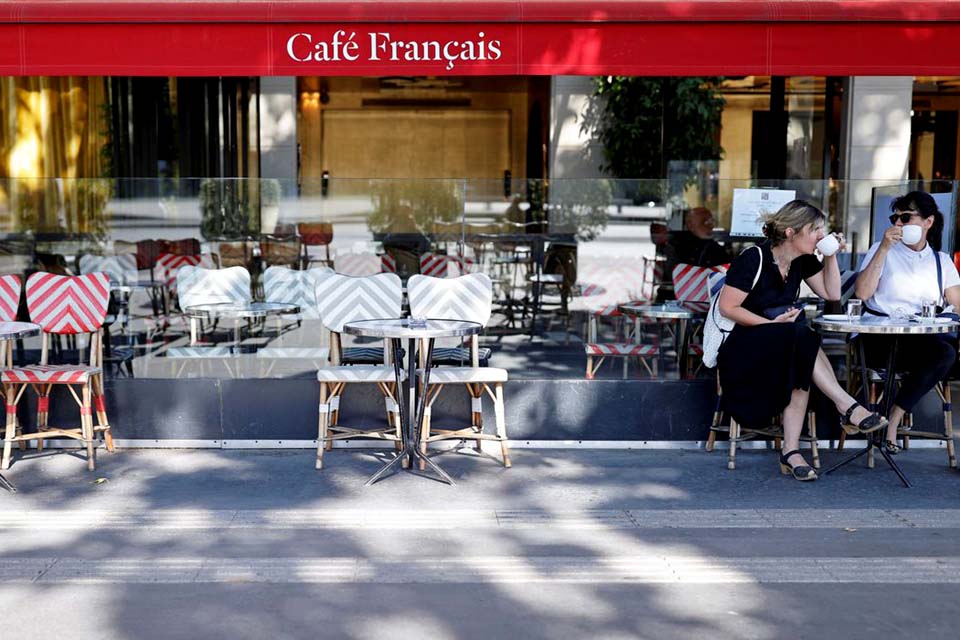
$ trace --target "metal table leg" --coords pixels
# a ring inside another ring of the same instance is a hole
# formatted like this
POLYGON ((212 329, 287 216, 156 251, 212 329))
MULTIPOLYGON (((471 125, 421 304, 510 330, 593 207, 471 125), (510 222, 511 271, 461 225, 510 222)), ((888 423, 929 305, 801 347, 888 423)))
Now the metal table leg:
MULTIPOLYGON (((875 447, 887 463, 897 475, 906 488, 911 488, 909 481, 899 467, 882 447, 883 434, 879 430, 868 434, 866 447, 824 471, 824 476, 869 453, 875 447)), ((891 405, 895 374, 894 370, 898 345, 898 338, 894 335, 888 357, 887 374, 884 386, 883 407, 883 413, 888 414, 891 405)), ((858 344, 860 360, 862 387, 861 391, 864 399, 863 406, 869 407, 869 380, 865 357, 865 352, 862 340, 858 344)))
MULTIPOLYGON (((411 338, 408 342, 407 359, 408 368, 407 389, 407 399, 398 403, 401 423, 402 450, 367 481, 366 486, 371 485, 386 475, 388 471, 401 467, 404 460, 409 460, 408 470, 414 471, 416 459, 423 460, 427 466, 437 473, 444 482, 455 486, 453 479, 428 457, 419 450, 418 443, 426 406, 426 390, 429 380, 433 350, 435 340, 431 338, 428 342, 424 367, 423 386, 424 392, 418 396, 418 386, 416 376, 417 362, 416 339, 411 338)), ((401 339, 392 339, 394 355, 394 367, 398 390, 403 388, 400 358, 401 352, 401 339)))

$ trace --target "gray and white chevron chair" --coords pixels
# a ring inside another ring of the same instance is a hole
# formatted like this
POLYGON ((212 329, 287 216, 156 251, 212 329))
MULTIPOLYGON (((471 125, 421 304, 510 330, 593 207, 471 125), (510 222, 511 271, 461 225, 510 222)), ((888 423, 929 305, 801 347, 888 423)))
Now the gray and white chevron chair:
POLYGON ((107 274, 111 285, 124 286, 136 284, 138 280, 138 274, 136 254, 128 254, 108 256, 102 256, 90 254, 85 254, 79 258, 79 268, 82 275, 98 272, 103 272, 107 274))
MULTIPOLYGON (((469 366, 442 366, 431 369, 429 384, 423 391, 426 397, 426 406, 420 441, 424 453, 429 443, 448 439, 475 440, 477 450, 481 450, 481 440, 492 440, 500 443, 504 467, 511 467, 506 427, 502 384, 509 378, 506 369, 479 366, 478 336, 474 335, 471 339, 469 366), (465 385, 471 398, 471 420, 469 427, 450 429, 434 428, 431 424, 431 408, 444 386, 449 384, 465 385), (494 434, 483 433, 482 398, 485 393, 494 401, 496 429, 494 434)), ((492 282, 486 274, 478 273, 450 279, 444 279, 418 275, 411 276, 407 284, 411 315, 416 317, 473 321, 485 326, 490 319, 492 304, 492 282)))
POLYGON ((313 362, 316 368, 324 366, 329 356, 329 349, 326 345, 327 332, 321 331, 320 345, 284 346, 282 329, 284 321, 295 321, 299 326, 302 320, 319 323, 320 314, 316 299, 316 289, 321 274, 334 272, 330 267, 313 268, 308 270, 293 270, 285 267, 271 266, 266 269, 263 278, 265 301, 298 305, 300 309, 300 314, 276 317, 280 337, 278 344, 257 350, 257 358, 271 361, 264 375, 269 375, 273 369, 273 360, 281 359, 308 360, 313 362))
POLYGON ((373 438, 393 441, 397 447, 401 442, 401 427, 398 403, 399 393, 393 367, 387 365, 390 358, 389 350, 385 350, 385 363, 376 365, 343 365, 340 360, 341 348, 340 335, 346 323, 362 320, 400 318, 402 306, 402 286, 400 278, 394 274, 382 274, 360 277, 355 277, 332 273, 321 273, 316 290, 317 305, 324 327, 330 331, 331 366, 319 369, 317 375, 320 386, 319 423, 316 469, 322 468, 324 450, 332 449, 333 440, 353 438, 373 438), (387 426, 374 429, 362 429, 338 425, 340 397, 347 385, 361 383, 376 384, 385 400, 387 420, 387 426))
MULTIPOLYGON (((181 309, 185 310, 190 307, 205 304, 234 303, 247 303, 252 301, 250 275, 246 268, 238 266, 221 269, 209 269, 197 266, 181 266, 177 272, 176 278, 177 288, 181 309)), ((191 345, 196 346, 203 327, 198 317, 190 317, 191 345)))

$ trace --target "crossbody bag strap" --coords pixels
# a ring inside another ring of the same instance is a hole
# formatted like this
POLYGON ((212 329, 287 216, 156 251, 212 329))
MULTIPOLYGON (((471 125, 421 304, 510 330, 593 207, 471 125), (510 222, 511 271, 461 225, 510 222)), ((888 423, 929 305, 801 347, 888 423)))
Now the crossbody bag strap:
MULTIPOLYGON (((751 292, 755 287, 762 273, 763 259, 762 249, 759 245, 755 245, 755 247, 760 253, 760 259, 756 274, 755 275, 751 285, 751 292)), ((719 305, 719 292, 718 294, 717 304, 713 304, 713 314, 712 319, 716 327, 724 334, 729 333, 729 331, 722 328, 716 320, 715 314, 717 313, 717 309, 719 305)))
POLYGON ((937 270, 938 292, 938 305, 942 307, 946 306, 943 289, 942 266, 939 251, 935 250, 931 245, 931 250, 932 250, 935 258, 937 270))

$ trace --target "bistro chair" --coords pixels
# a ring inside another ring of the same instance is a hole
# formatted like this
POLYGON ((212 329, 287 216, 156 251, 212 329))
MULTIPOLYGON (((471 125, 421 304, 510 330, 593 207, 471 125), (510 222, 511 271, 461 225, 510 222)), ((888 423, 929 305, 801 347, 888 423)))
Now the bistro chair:
POLYGON ((474 265, 473 259, 451 255, 437 254, 428 252, 420 255, 420 274, 433 277, 445 278, 450 277, 456 277, 473 271, 474 265))
MULTIPOLYGON (((250 273, 243 267, 238 266, 222 269, 209 269, 197 266, 184 266, 179 269, 177 275, 177 286, 181 308, 185 313, 188 308, 199 305, 230 303, 248 303, 252 301, 250 273)), ((203 324, 198 316, 190 316, 191 346, 196 345, 203 330, 203 324)))
POLYGON ((301 245, 300 269, 308 269, 312 263, 320 263, 328 267, 333 267, 333 261, 330 255, 330 245, 333 239, 333 223, 299 223, 297 227, 301 245), (318 257, 310 252, 310 247, 325 247, 325 257, 318 257))
MULTIPOLYGON (((448 439, 474 440, 476 448, 480 452, 482 440, 492 440, 500 443, 504 467, 511 467, 506 427, 502 384, 509 378, 506 369, 479 366, 478 336, 470 337, 470 366, 441 367, 431 368, 429 384, 423 391, 426 399, 424 419, 420 441, 422 450, 425 454, 429 443, 448 439), (431 423, 431 408, 445 385, 464 385, 471 398, 471 412, 470 425, 464 428, 448 429, 432 428, 431 423), (493 400, 496 429, 495 434, 483 433, 482 400, 485 393, 493 400)), ((490 319, 492 308, 492 281, 484 274, 469 274, 457 278, 443 279, 419 275, 411 277, 407 283, 411 314, 414 317, 471 321, 486 326, 490 319)), ((425 349, 420 349, 421 355, 425 354, 425 349)))
POLYGON ((175 254, 161 254, 157 259, 153 269, 153 280, 163 285, 164 299, 164 309, 172 310, 171 304, 177 300, 178 293, 177 284, 177 274, 180 269, 187 266, 200 266, 208 268, 216 268, 212 254, 179 255, 175 254))
POLYGON ((99 272, 107 273, 111 286, 128 286, 136 284, 138 280, 137 257, 133 254, 127 254, 107 256, 88 254, 81 256, 78 263, 81 275, 99 272))
MULTIPOLYGON (((727 416, 722 407, 722 392, 718 367, 716 381, 716 400, 713 418, 705 448, 708 453, 713 451, 718 433, 727 433, 729 441, 728 461, 727 466, 729 470, 735 470, 737 449, 740 443, 759 437, 765 437, 773 440, 775 448, 779 449, 779 445, 782 439, 782 425, 774 421, 769 425, 753 425, 749 427, 740 424, 731 416, 727 416), (729 425, 723 425, 725 417, 729 418, 729 425)), ((820 468, 819 454, 816 427, 816 414, 812 409, 808 409, 807 416, 808 435, 799 437, 801 442, 809 442, 811 446, 812 465, 816 469, 820 468)), ((716 271, 708 275, 708 288, 711 305, 720 294, 725 282, 726 271, 716 271)), ((714 321, 708 317, 705 322, 714 321)))
POLYGON ((375 275, 385 271, 382 267, 381 262, 381 257, 371 252, 353 252, 337 251, 334 258, 333 265, 336 273, 349 276, 360 277, 375 275))
POLYGON ((269 375, 274 369, 272 360, 281 359, 299 359, 312 361, 315 368, 319 368, 329 359, 329 348, 323 345, 326 340, 326 332, 321 330, 321 346, 283 346, 283 322, 293 320, 300 326, 302 321, 320 323, 320 314, 316 298, 316 290, 321 274, 334 273, 329 267, 314 268, 303 271, 298 271, 280 267, 269 267, 264 274, 265 301, 295 304, 300 308, 300 313, 294 316, 276 316, 280 343, 276 346, 262 348, 257 351, 257 357, 271 360, 265 375, 269 375))
MULTIPOLYGON (((22 289, 22 285, 20 277, 16 275, 4 275, 0 277, 0 321, 5 322, 11 322, 16 321, 18 313, 22 289)), ((12 367, 13 357, 13 340, 7 340, 5 343, 5 350, 3 356, 4 367, 12 367)))
POLYGON ((318 369, 317 376, 320 387, 319 422, 315 469, 322 469, 324 449, 330 450, 335 440, 361 438, 369 438, 392 441, 398 447, 402 441, 398 400, 400 391, 396 388, 396 379, 389 349, 383 349, 384 360, 381 364, 345 365, 341 362, 341 334, 346 323, 362 320, 400 318, 403 292, 400 278, 394 274, 380 274, 363 277, 352 277, 339 274, 321 273, 316 290, 317 305, 324 327, 330 332, 331 366, 318 369), (373 429, 363 429, 338 425, 340 399, 346 387, 354 384, 375 384, 384 398, 387 418, 387 426, 373 429))
MULTIPOLYGON (((726 273, 729 265, 702 267, 694 265, 679 263, 674 268, 672 274, 674 292, 677 300, 683 303, 690 308, 701 306, 704 310, 708 310, 710 301, 708 280, 710 275, 714 273, 726 273)), ((702 358, 703 350, 700 340, 703 323, 695 319, 688 329, 690 337, 686 356, 688 364, 691 358, 702 358)), ((702 365, 702 359, 693 374, 695 378, 702 365)))
POLYGON ((80 440, 86 448, 88 470, 95 469, 94 439, 97 432, 102 432, 108 451, 114 452, 114 444, 106 413, 102 372, 102 326, 106 318, 109 295, 109 278, 104 272, 72 277, 40 272, 29 276, 26 287, 27 305, 32 321, 40 325, 42 332, 41 360, 39 364, 9 368, 0 373, 6 396, 6 430, 2 463, 3 470, 9 468, 12 443, 36 440, 40 450, 45 437, 64 437, 80 440), (48 363, 50 335, 89 335, 89 364, 64 364, 52 365, 48 363), (80 425, 76 427, 48 427, 50 392, 55 385, 65 385, 80 408, 80 425), (33 433, 15 434, 18 405, 28 385, 38 393, 37 431, 33 433), (97 425, 93 423, 92 412, 96 409, 97 425))
POLYGON ((20 301, 22 286, 20 277, 16 275, 4 275, 0 277, 0 321, 9 322, 15 321, 17 316, 20 301))
POLYGON ((293 235, 271 235, 260 238, 260 253, 263 264, 267 266, 283 266, 295 269, 300 265, 301 259, 300 239, 293 235))

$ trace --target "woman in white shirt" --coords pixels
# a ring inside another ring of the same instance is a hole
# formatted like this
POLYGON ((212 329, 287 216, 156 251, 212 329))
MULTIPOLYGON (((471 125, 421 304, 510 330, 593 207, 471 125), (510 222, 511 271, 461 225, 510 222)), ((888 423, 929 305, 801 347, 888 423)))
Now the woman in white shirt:
MULTIPOLYGON (((885 232, 883 240, 870 248, 862 263, 855 287, 855 296, 865 301, 866 312, 881 315, 919 314, 926 300, 945 306, 949 304, 960 310, 960 276, 950 257, 939 251, 944 223, 943 215, 930 195, 922 192, 912 192, 896 199, 892 204, 891 227, 885 232), (920 240, 912 244, 905 244, 903 229, 909 225, 920 227, 920 240)), ((898 454, 897 431, 903 418, 936 383, 945 378, 957 360, 957 350, 946 337, 938 335, 912 336, 897 355, 895 370, 903 373, 900 388, 893 402, 883 447, 889 453, 898 454)), ((868 365, 884 367, 892 338, 880 335, 863 335, 868 365)))

